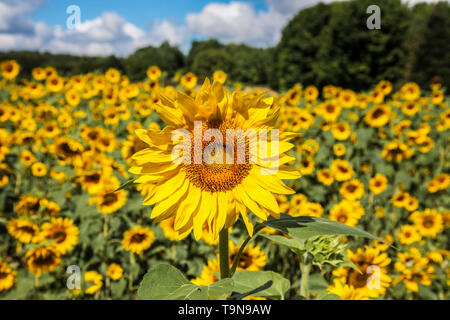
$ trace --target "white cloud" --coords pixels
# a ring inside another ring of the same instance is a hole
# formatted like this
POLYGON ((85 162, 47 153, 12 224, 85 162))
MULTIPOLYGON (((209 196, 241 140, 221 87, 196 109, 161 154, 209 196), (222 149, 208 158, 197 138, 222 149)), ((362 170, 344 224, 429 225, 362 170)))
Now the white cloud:
POLYGON ((269 46, 275 44, 279 39, 281 29, 286 22, 288 15, 279 12, 274 10, 264 11, 255 11, 251 4, 244 2, 233 2, 227 4, 219 3, 211 3, 205 6, 201 12, 197 13, 190 13, 186 15, 186 19, 187 28, 195 34, 206 38, 213 37, 225 42, 247 43, 259 46, 269 46))
MULTIPOLYGON (((229 3, 209 3, 199 12, 186 13, 184 24, 178 24, 168 20, 154 21, 147 30, 138 27, 125 19, 115 12, 104 12, 98 17, 88 20, 83 20, 76 30, 70 30, 63 26, 50 26, 44 22, 35 22, 29 17, 36 9, 45 4, 45 0, 0 0, 0 50, 18 50, 25 49, 84 55, 107 55, 114 54, 122 56, 127 55, 142 47, 149 45, 158 45, 166 40, 173 45, 181 46, 182 51, 187 52, 190 46, 190 42, 193 37, 214 38, 226 43, 244 43, 261 47, 273 46, 280 40, 282 27, 301 9, 316 4, 320 0, 266 0, 267 10, 255 10, 250 3, 242 1, 233 1, 229 3)), ((402 0, 411 4, 421 2, 420 0, 402 0)), ((322 2, 330 2, 334 0, 322 0, 322 2)), ((437 0, 424 0, 429 3, 437 0)))

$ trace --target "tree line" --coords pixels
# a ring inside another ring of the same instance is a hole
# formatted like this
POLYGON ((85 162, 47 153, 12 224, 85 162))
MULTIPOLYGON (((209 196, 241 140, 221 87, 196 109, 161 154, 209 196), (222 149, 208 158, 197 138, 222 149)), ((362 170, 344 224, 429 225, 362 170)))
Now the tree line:
POLYGON ((449 2, 419 3, 410 8, 399 0, 352 0, 327 4, 321 3, 298 12, 283 29, 281 40, 274 48, 257 48, 242 44, 224 44, 214 39, 193 42, 190 51, 185 55, 176 47, 165 42, 158 46, 150 46, 139 49, 127 57, 92 57, 24 51, 0 52, 0 60, 15 59, 22 65, 21 77, 29 77, 33 68, 39 66, 55 66, 62 75, 67 76, 95 71, 103 72, 113 66, 134 81, 145 80, 147 67, 156 64, 170 77, 177 73, 193 72, 201 79, 211 75, 216 70, 222 70, 227 73, 230 80, 248 84, 267 85, 274 89, 284 90, 298 83, 320 86, 332 84, 357 90, 365 90, 384 79, 399 85, 407 81, 415 81, 425 87, 432 81, 442 81, 444 85, 450 83, 450 7, 449 2), (369 15, 365 10, 374 3, 381 8, 381 29, 369 30, 365 24, 369 15))

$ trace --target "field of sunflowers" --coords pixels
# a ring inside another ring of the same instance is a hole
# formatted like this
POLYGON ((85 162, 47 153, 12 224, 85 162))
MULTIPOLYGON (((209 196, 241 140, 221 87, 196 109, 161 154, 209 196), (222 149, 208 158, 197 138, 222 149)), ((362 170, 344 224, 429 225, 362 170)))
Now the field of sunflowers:
MULTIPOLYGON (((155 132, 163 132, 168 122, 177 122, 177 114, 172 115, 163 107, 181 96, 203 100, 201 84, 193 73, 178 74, 172 79, 156 66, 149 66, 146 81, 133 83, 113 68, 104 74, 92 73, 63 78, 53 67, 35 68, 29 80, 17 80, 21 66, 14 60, 1 61, 0 96, 0 299, 135 299, 138 287, 146 271, 159 262, 166 262, 180 269, 193 284, 208 285, 218 281, 217 230, 210 223, 192 227, 186 217, 173 217, 157 198, 148 183, 141 183, 113 192, 138 174, 162 168, 156 161, 146 166, 138 155, 142 156, 149 144, 166 138, 155 132), (71 286, 70 279, 79 272, 81 287, 71 286)), ((228 82, 225 72, 216 71, 211 91, 219 86, 248 100, 263 98, 269 109, 280 109, 276 124, 280 131, 297 133, 284 161, 301 173, 301 178, 285 182, 296 193, 275 195, 279 211, 295 217, 302 216, 323 217, 364 230, 385 240, 384 242, 354 237, 340 237, 337 245, 345 249, 346 257, 361 273, 348 264, 330 263, 312 267, 310 279, 311 298, 330 292, 342 299, 448 299, 450 280, 449 250, 450 202, 450 109, 444 88, 439 82, 422 89, 412 81, 395 90, 389 81, 382 81, 369 92, 358 92, 330 85, 321 90, 311 85, 296 85, 287 92, 279 93, 228 82), (380 283, 376 288, 367 286, 367 269, 375 266, 379 269, 380 283)), ((264 237, 258 237, 243 251, 236 270, 274 270, 290 282, 285 298, 292 299, 299 294, 300 277, 299 258, 286 247, 275 244, 264 237)), ((232 263, 251 224, 261 217, 255 213, 223 222, 230 227, 230 258, 232 263)), ((177 194, 183 182, 174 181, 166 192, 177 194)), ((281 232, 266 228, 260 231, 270 236, 281 232)), ((149 182, 153 176, 141 176, 141 182, 149 182)), ((193 194, 190 205, 196 204, 193 194)))

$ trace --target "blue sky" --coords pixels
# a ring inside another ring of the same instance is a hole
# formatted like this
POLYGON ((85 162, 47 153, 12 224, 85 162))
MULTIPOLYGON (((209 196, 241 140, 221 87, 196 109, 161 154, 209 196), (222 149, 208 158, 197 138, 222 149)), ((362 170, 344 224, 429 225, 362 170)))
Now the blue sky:
MULTIPOLYGON (((0 0, 0 50, 34 50, 83 55, 110 55, 127 56, 139 48, 150 45, 160 45, 164 40, 177 46, 184 52, 188 52, 193 39, 202 39, 215 38, 224 43, 243 43, 258 47, 267 47, 276 45, 281 36, 281 31, 288 21, 301 9, 316 4, 319 0, 149 0, 0 0), (66 24, 69 15, 65 10, 72 5, 76 5, 80 8, 81 20, 76 29, 69 29, 66 24)), ((330 2, 334 0, 322 0, 322 2, 330 2)), ((415 2, 419 0, 403 0, 415 2)))

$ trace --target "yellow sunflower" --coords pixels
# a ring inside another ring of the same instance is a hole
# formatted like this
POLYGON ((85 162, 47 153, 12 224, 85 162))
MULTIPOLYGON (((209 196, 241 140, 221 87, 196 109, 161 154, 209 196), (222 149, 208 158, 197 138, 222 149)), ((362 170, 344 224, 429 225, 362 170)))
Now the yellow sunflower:
POLYGON ((216 238, 221 230, 232 226, 241 214, 249 233, 253 234, 253 226, 248 216, 248 209, 265 221, 269 215, 279 217, 279 206, 273 194, 291 194, 295 192, 285 186, 281 179, 294 179, 300 177, 299 173, 284 165, 295 159, 284 153, 294 146, 287 141, 298 135, 287 133, 281 133, 278 140, 278 149, 272 134, 265 145, 272 155, 270 158, 279 158, 276 164, 264 157, 257 158, 255 145, 243 131, 252 129, 259 133, 261 128, 270 129, 277 118, 279 109, 272 110, 272 98, 263 98, 263 94, 251 95, 235 91, 231 97, 217 81, 211 86, 207 78, 194 99, 178 91, 176 100, 162 96, 161 104, 156 104, 156 109, 162 119, 170 124, 162 130, 137 130, 136 134, 149 146, 131 157, 136 164, 129 172, 139 175, 136 183, 149 185, 149 191, 143 205, 154 205, 151 215, 157 222, 175 216, 175 230, 182 233, 193 229, 195 238, 200 239, 205 221, 216 238), (209 137, 208 141, 198 141, 204 136, 209 137), (176 141, 171 140, 175 135, 176 141))
POLYGON ((390 162, 394 161, 396 162, 400 162, 403 160, 408 159, 412 157, 414 153, 414 151, 405 144, 401 142, 392 141, 387 143, 381 153, 381 156, 390 162))
POLYGON ((351 226, 356 226, 364 213, 364 210, 361 205, 358 201, 351 201, 344 198, 341 202, 334 204, 329 213, 329 219, 351 226))
POLYGON ((32 173, 34 176, 39 177, 45 176, 48 173, 47 168, 45 164, 41 162, 34 162, 31 167, 32 173))
POLYGON ((425 237, 430 237, 435 238, 438 233, 442 232, 443 228, 443 221, 442 214, 433 209, 428 208, 421 212, 417 210, 410 215, 409 219, 414 222, 414 224, 421 235, 425 237))
POLYGON ((31 249, 24 255, 27 260, 28 270, 37 276, 39 276, 43 273, 47 273, 53 271, 60 265, 61 261, 59 254, 54 248, 49 246, 44 246, 46 247, 42 247, 35 249, 31 249))
POLYGON ((349 161, 343 160, 338 159, 333 161, 330 167, 330 169, 336 181, 344 181, 349 180, 353 177, 354 173, 353 169, 348 162, 349 161))
POLYGON ((317 172, 317 180, 323 184, 327 186, 331 185, 334 181, 334 178, 331 171, 328 169, 322 169, 317 172))
POLYGON ((113 280, 119 280, 122 278, 123 274, 123 269, 120 265, 116 263, 113 263, 108 266, 107 275, 113 280))
POLYGON ((148 78, 152 80, 157 80, 161 75, 161 71, 159 67, 154 65, 148 68, 146 73, 148 78))
POLYGON ((17 280, 17 272, 10 267, 9 268, 8 264, 0 259, 0 292, 8 290, 13 287, 17 280))
POLYGON ((353 287, 357 290, 362 292, 360 293, 365 296, 374 298, 382 296, 386 293, 386 289, 390 287, 392 280, 387 272, 387 267, 391 262, 391 260, 386 253, 382 253, 379 249, 365 246, 364 250, 359 247, 356 252, 347 249, 347 256, 349 260, 355 264, 362 273, 359 272, 349 267, 336 269, 331 273, 338 278, 341 282, 353 287))
POLYGON ((389 122, 391 110, 387 105, 377 105, 375 106, 369 110, 365 117, 365 122, 372 127, 381 127, 385 125, 389 122))
POLYGON ((174 227, 175 217, 171 217, 171 218, 164 220, 160 222, 160 227, 161 227, 166 238, 167 238, 172 241, 178 241, 183 239, 190 234, 188 233, 190 232, 186 232, 183 234, 178 233, 180 232, 175 231, 174 227))
POLYGON ((126 251, 130 251, 130 252, 139 254, 147 249, 151 246, 154 241, 155 237, 153 231, 145 227, 136 226, 130 229, 125 232, 123 237, 122 244, 126 251))
POLYGON ((332 293, 340 297, 341 300, 366 300, 370 299, 368 297, 364 295, 365 291, 355 289, 353 285, 349 285, 344 283, 340 280, 338 279, 334 279, 333 284, 334 285, 331 285, 327 288, 328 292, 332 293))
POLYGON ((398 238, 401 244, 408 245, 409 245, 415 242, 419 242, 422 238, 418 231, 416 227, 411 225, 403 225, 400 230, 398 234, 398 238))
POLYGON ((387 187, 388 183, 388 180, 386 176, 382 174, 378 173, 374 176, 374 177, 370 179, 369 183, 369 187, 370 191, 374 194, 379 194, 383 192, 387 187))
POLYGON ((7 230, 10 235, 19 241, 23 243, 38 242, 39 227, 33 222, 23 218, 19 218, 17 219, 9 219, 7 226, 7 230))
POLYGON ((333 133, 334 138, 340 141, 348 139, 351 133, 351 130, 349 124, 346 122, 337 122, 332 125, 331 129, 332 135, 333 133))
POLYGON ((7 79, 8 80, 14 80, 18 75, 20 71, 20 65, 14 60, 6 60, 8 61, 3 61, 0 65, 0 70, 3 78, 7 79))
POLYGON ((364 184, 359 181, 360 180, 354 179, 353 180, 347 181, 343 183, 339 191, 342 196, 346 199, 351 200, 356 200, 361 198, 364 194, 364 184))
POLYGON ((86 271, 84 275, 84 280, 87 286, 86 290, 85 288, 85 293, 88 294, 92 295, 99 291, 102 287, 103 286, 102 275, 96 271, 86 271))
POLYGON ((79 228, 74 224, 74 222, 68 218, 63 218, 52 218, 50 222, 46 222, 42 224, 40 237, 42 241, 52 241, 50 245, 56 249, 60 254, 64 254, 73 250, 74 246, 78 243, 79 228))

